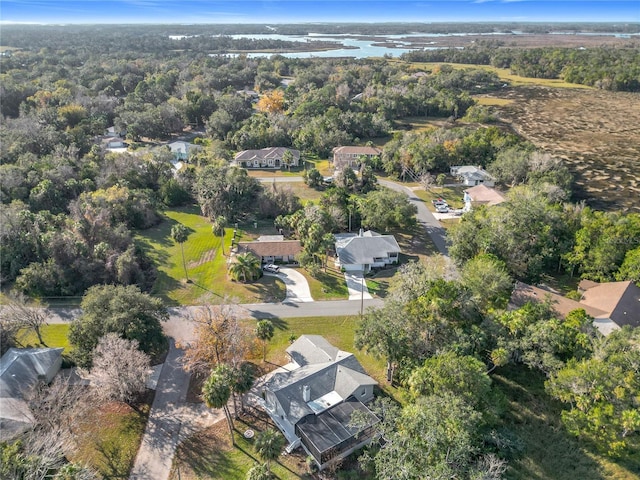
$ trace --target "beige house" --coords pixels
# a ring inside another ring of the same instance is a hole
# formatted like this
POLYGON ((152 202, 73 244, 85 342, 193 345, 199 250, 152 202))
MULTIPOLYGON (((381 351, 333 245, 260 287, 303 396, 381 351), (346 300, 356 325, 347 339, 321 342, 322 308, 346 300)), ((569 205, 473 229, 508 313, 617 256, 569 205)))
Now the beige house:
POLYGON ((584 280, 579 283, 579 290, 583 295, 578 301, 567 298, 552 291, 518 282, 511 298, 511 306, 521 306, 530 301, 541 301, 549 300, 558 314, 564 317, 570 312, 577 309, 584 309, 586 313, 594 318, 594 324, 604 336, 625 325, 640 326, 640 288, 630 281, 600 283, 584 280))
POLYGON ((348 166, 354 169, 359 169, 363 158, 370 159, 381 155, 382 150, 374 147, 366 146, 341 146, 333 149, 333 162, 335 170, 340 170, 347 166, 348 166))
POLYGON ((288 263, 296 261, 297 256, 302 252, 302 247, 299 240, 284 240, 284 236, 273 235, 257 241, 249 242, 238 242, 237 254, 247 253, 251 253, 261 260, 262 263, 275 263, 277 262, 288 263))
POLYGON ((464 190, 465 211, 469 211, 472 207, 480 205, 485 205, 489 206, 496 205, 503 203, 506 199, 502 193, 495 189, 482 184, 464 190))

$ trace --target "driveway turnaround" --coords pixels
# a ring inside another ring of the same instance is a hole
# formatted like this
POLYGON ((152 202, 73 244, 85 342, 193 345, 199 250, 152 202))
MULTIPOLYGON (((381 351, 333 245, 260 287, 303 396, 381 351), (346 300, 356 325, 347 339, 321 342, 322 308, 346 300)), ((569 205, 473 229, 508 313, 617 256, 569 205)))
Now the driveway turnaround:
POLYGON ((303 302, 313 302, 308 282, 304 275, 295 269, 287 267, 280 267, 280 270, 278 274, 274 274, 265 272, 265 275, 275 276, 281 279, 286 284, 286 297, 284 302, 292 302, 296 303, 303 302))
POLYGON ((348 289, 349 293, 349 300, 360 300, 365 299, 369 300, 373 298, 368 291, 368 289, 364 277, 363 272, 344 272, 344 274, 348 289))

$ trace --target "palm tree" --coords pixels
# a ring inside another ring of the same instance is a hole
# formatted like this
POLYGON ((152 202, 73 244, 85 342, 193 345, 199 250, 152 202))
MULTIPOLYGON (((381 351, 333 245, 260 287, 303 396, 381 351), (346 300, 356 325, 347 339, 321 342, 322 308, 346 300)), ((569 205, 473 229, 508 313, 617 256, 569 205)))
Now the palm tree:
POLYGON ((252 387, 254 383, 254 374, 252 364, 248 362, 243 362, 235 372, 232 388, 234 396, 234 408, 236 408, 236 418, 238 418, 238 414, 235 402, 235 397, 237 394, 240 398, 241 411, 244 412, 245 408, 243 398, 243 394, 247 393, 252 387))
POLYGON ((216 217, 213 223, 212 228, 212 233, 216 236, 221 237, 221 242, 222 252, 223 256, 225 253, 224 248, 224 244, 225 228, 227 221, 224 216, 221 215, 216 217))
POLYGON ((266 347, 267 341, 274 337, 274 327, 273 323, 269 320, 262 320, 257 322, 256 329, 256 337, 263 341, 263 363, 266 359, 266 347))
POLYGON ((256 439, 255 445, 256 451, 262 460, 263 459, 266 463, 268 472, 270 473, 270 463, 278 458, 284 446, 285 440, 281 434, 275 430, 271 429, 267 429, 259 433, 256 439))
POLYGON ((255 280, 258 276, 260 271, 260 261, 257 257, 250 253, 236 255, 236 261, 229 268, 230 273, 235 280, 240 280, 244 283, 255 280))
POLYGON ((294 155, 291 151, 287 149, 283 154, 282 157, 282 161, 283 165, 287 166, 289 171, 290 171, 292 165, 295 159, 294 155))
POLYGON ((172 227, 171 232, 171 236, 173 240, 181 245, 182 259, 183 265, 187 282, 189 281, 188 276, 185 259, 184 252, 183 243, 187 240, 189 233, 189 229, 185 226, 181 224, 177 224, 172 227))
POLYGON ((212 370, 210 375, 203 385, 202 394, 203 399, 207 407, 212 408, 222 408, 227 419, 232 442, 235 446, 233 431, 233 422, 227 405, 232 392, 233 378, 233 372, 229 366, 225 364, 221 364, 212 370))

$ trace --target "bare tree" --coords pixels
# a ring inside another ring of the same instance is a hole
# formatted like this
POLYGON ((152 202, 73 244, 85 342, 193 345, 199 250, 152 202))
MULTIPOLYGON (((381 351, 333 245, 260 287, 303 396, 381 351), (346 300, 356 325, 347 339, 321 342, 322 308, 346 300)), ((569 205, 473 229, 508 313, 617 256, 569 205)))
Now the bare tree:
POLYGON ((195 332, 196 340, 187 345, 184 358, 184 365, 186 370, 202 375, 208 374, 214 367, 223 363, 230 365, 234 370, 238 368, 242 362, 248 355, 253 346, 254 335, 250 328, 240 321, 239 308, 235 305, 204 305, 198 309, 193 318, 196 325, 195 332))
POLYGON ((430 191, 433 188, 436 183, 436 177, 429 173, 425 173, 420 176, 420 184, 426 191, 430 191))
MULTIPOLYGON (((67 462, 65 458, 88 440, 79 436, 80 425, 88 421, 89 413, 95 406, 97 402, 91 391, 83 386, 72 385, 67 379, 58 376, 49 386, 41 381, 24 392, 25 405, 28 410, 25 414, 33 421, 31 427, 23 436, 23 451, 29 461, 24 464, 24 478, 34 479, 49 478, 52 470, 64 469, 67 462)), ((85 479, 98 478, 94 473, 82 467, 74 466, 75 473, 79 474, 72 478, 85 479)))
POLYGON ((124 402, 132 405, 146 389, 146 383, 150 373, 150 357, 145 353, 139 350, 137 341, 124 339, 114 333, 109 333, 101 338, 94 352, 93 361, 93 366, 88 376, 100 397, 106 400, 115 400, 124 402))
POLYGON ((46 346, 42 336, 41 327, 46 324, 49 313, 47 309, 36 303, 30 305, 27 298, 22 293, 11 293, 7 298, 7 302, 2 307, 0 311, 0 322, 4 333, 6 327, 7 334, 16 328, 15 335, 20 330, 32 330, 36 335, 40 344, 46 346))

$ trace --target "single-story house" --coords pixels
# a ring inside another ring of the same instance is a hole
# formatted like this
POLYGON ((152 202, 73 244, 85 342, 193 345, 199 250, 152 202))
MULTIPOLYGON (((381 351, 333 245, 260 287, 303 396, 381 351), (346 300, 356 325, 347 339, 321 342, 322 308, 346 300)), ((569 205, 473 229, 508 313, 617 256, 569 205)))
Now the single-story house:
POLYGON ((27 429, 33 421, 28 406, 24 399, 24 392, 39 382, 50 383, 61 368, 63 348, 33 348, 21 349, 11 348, 0 359, 0 440, 7 440, 27 429))
POLYGON ((167 145, 174 157, 174 161, 182 161, 188 159, 191 152, 200 150, 202 147, 194 144, 182 141, 176 141, 170 143, 167 145))
POLYGON ((111 126, 104 130, 104 135, 108 137, 120 137, 124 138, 126 135, 126 130, 118 130, 115 126, 111 126))
POLYGON ((506 199, 502 193, 495 189, 487 186, 484 184, 480 184, 464 191, 464 197, 465 209, 466 211, 470 210, 473 206, 484 205, 490 206, 499 204, 504 202, 506 199))
POLYGON ((391 264, 398 263, 400 248, 394 236, 392 235, 384 235, 371 231, 363 232, 361 229, 358 234, 338 234, 334 235, 335 239, 336 260, 335 265, 339 268, 344 268, 345 271, 361 271, 367 273, 373 268, 381 268, 391 264))
POLYGON ((282 235, 261 236, 258 241, 246 242, 238 242, 238 246, 237 253, 251 253, 260 259, 262 263, 274 263, 278 262, 287 263, 294 262, 299 254, 302 252, 302 246, 299 240, 285 240, 282 235))
POLYGON ((116 149, 122 149, 127 147, 127 145, 122 138, 115 136, 113 137, 109 137, 102 139, 102 143, 105 149, 109 150, 116 149))
POLYGON ((586 313, 594 318, 594 324, 604 336, 625 325, 640 326, 640 288, 630 281, 600 283, 584 280, 579 283, 579 291, 583 294, 579 301, 570 299, 548 290, 518 282, 510 300, 512 306, 520 306, 529 301, 542 301, 549 299, 557 313, 563 317, 573 310, 584 309, 586 313))
POLYGON ((291 153, 291 162, 289 166, 298 166, 300 161, 300 151, 283 147, 269 147, 258 150, 246 150, 239 152, 235 155, 233 163, 240 167, 253 168, 271 168, 275 169, 288 166, 282 161, 286 151, 291 153))
POLYGON ((451 175, 458 177, 463 184, 467 186, 474 186, 482 184, 488 187, 493 187, 495 184, 495 178, 483 169, 481 167, 471 166, 451 166, 450 171, 451 175))
POLYGON ((286 349, 291 362, 257 381, 254 390, 257 403, 263 407, 283 433, 289 442, 287 449, 288 453, 301 445, 322 470, 331 462, 343 458, 370 442, 375 434, 375 427, 380 419, 365 405, 374 398, 374 387, 378 383, 367 374, 353 354, 334 347, 324 337, 317 335, 302 335, 286 349), (363 420, 357 427, 351 425, 351 414, 357 411, 363 420))
POLYGON ((363 157, 370 159, 381 155, 382 150, 369 146, 341 146, 333 149, 333 162, 335 170, 340 170, 347 166, 355 169, 359 169, 361 165, 363 157))

